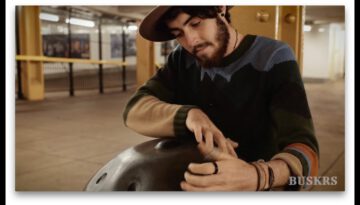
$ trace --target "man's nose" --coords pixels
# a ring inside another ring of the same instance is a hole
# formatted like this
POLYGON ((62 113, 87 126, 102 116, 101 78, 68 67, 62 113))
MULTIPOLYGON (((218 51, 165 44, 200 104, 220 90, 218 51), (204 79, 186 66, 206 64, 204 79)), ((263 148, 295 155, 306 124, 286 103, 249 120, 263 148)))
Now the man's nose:
POLYGON ((187 45, 192 48, 198 44, 199 43, 199 39, 197 34, 194 32, 189 32, 185 34, 185 38, 186 42, 187 45))

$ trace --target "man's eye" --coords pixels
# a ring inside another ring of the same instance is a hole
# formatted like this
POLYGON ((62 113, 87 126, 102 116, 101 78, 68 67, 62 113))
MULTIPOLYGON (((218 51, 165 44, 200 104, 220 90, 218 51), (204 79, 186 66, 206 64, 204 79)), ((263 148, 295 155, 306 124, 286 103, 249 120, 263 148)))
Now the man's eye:
POLYGON ((177 38, 178 38, 182 36, 182 33, 177 33, 172 35, 176 36, 174 37, 177 38))
POLYGON ((200 21, 199 21, 189 24, 193 27, 197 27, 200 23, 200 21))

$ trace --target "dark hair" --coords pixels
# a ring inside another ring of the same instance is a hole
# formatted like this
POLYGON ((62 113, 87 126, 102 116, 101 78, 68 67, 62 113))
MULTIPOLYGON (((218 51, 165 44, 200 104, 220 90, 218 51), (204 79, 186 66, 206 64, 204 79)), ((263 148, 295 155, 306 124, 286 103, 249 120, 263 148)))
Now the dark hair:
MULTIPOLYGON (((203 19, 208 18, 216 18, 218 14, 221 11, 219 6, 174 6, 165 13, 162 17, 161 21, 158 25, 158 29, 163 29, 167 30, 166 22, 173 20, 181 13, 183 12, 189 15, 194 17, 198 17, 203 19)), ((228 23, 231 23, 230 15, 229 11, 229 7, 226 7, 225 17, 228 23)))

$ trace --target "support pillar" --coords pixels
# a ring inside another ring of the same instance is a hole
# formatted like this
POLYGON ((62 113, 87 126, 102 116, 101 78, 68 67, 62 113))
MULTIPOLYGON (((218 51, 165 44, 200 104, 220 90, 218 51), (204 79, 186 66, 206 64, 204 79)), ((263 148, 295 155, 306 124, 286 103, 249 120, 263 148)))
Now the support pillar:
POLYGON ((154 43, 143 38, 142 38, 140 34, 138 34, 136 38, 137 56, 137 64, 136 62, 137 68, 136 67, 137 75, 136 73, 137 79, 137 86, 141 86, 143 84, 152 76, 153 76, 156 71, 155 66, 154 44, 154 43))
MULTIPOLYGON (((25 55, 42 56, 43 54, 42 46, 41 29, 41 25, 39 17, 40 11, 40 6, 21 6, 19 9, 19 35, 20 55, 25 55)), ((44 82, 43 63, 38 61, 22 61, 21 64, 22 69, 21 78, 22 83, 21 83, 24 96, 27 100, 33 101, 38 100, 44 100, 44 82)))

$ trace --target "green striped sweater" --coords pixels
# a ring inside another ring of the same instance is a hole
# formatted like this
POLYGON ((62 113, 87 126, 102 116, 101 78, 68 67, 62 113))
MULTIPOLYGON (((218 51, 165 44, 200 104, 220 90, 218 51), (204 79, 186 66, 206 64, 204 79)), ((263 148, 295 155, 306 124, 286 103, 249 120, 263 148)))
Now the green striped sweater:
POLYGON ((195 107, 202 109, 222 132, 226 136, 239 143, 239 147, 236 150, 238 157, 246 161, 281 159, 287 162, 293 175, 300 176, 316 176, 318 171, 318 156, 319 150, 304 87, 296 60, 289 46, 285 43, 264 37, 251 35, 246 35, 234 52, 224 58, 219 67, 207 68, 202 68, 186 50, 179 46, 170 54, 164 67, 158 70, 152 78, 139 88, 129 101, 123 113, 125 125, 134 130, 144 135, 158 137, 164 136, 191 137, 191 133, 186 127, 185 122, 188 110, 195 107))

